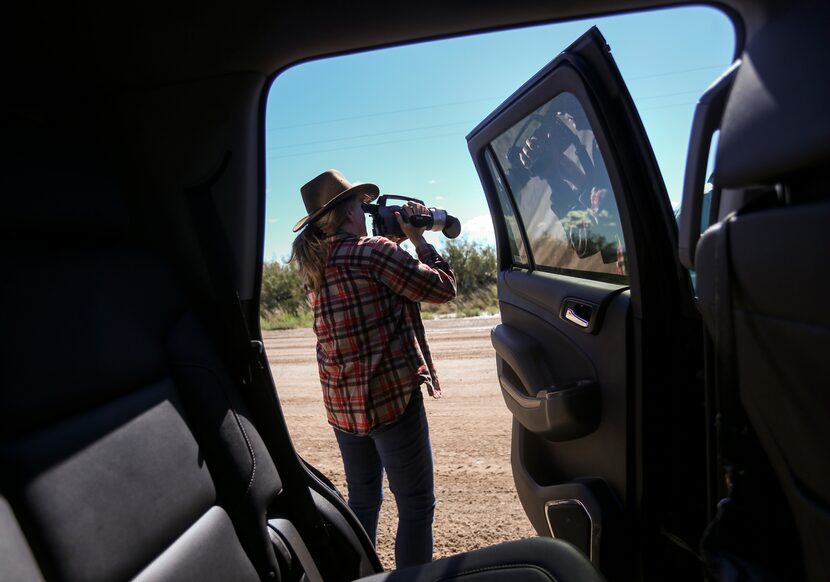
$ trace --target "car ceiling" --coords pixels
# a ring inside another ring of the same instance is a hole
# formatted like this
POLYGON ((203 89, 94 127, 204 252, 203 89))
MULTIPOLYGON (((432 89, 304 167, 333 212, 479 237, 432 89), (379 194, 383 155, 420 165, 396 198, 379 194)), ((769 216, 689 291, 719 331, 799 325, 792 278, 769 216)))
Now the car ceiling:
MULTIPOLYGON (((178 172, 177 183, 188 185, 208 179, 231 150, 237 161, 217 198, 239 264, 255 265, 262 256, 264 176, 261 160, 262 118, 269 79, 287 66, 319 57, 428 39, 617 12, 656 8, 682 4, 669 2, 591 0, 510 2, 490 0, 458 1, 425 0, 416 3, 332 2, 325 5, 273 2, 134 3, 130 5, 100 2, 66 3, 48 10, 34 4, 14 8, 16 15, 6 14, 3 41, 7 88, 15 110, 38 109, 68 118, 100 108, 118 111, 107 123, 108 129, 126 132, 129 155, 162 174, 178 172)), ((733 98, 726 110, 717 159, 720 184, 735 187, 774 178, 809 163, 822 164, 830 151, 830 115, 816 115, 830 99, 830 67, 826 67, 827 45, 821 46, 830 20, 830 6, 820 0, 806 0, 796 5, 781 1, 730 0, 717 6, 735 16, 737 51, 745 63, 735 82, 733 98)), ((259 268, 252 266, 241 271, 239 285, 243 298, 254 297, 259 268)), ((161 195, 153 203, 165 207, 161 195)), ((160 212, 177 212, 172 206, 160 212)))
POLYGON ((334 2, 302 5, 277 2, 205 2, 135 3, 127 9, 121 4, 100 2, 68 3, 47 14, 37 11, 19 17, 16 26, 32 27, 29 35, 16 34, 18 46, 27 46, 27 53, 37 52, 39 47, 46 48, 45 65, 53 67, 57 59, 74 74, 115 86, 145 87, 229 74, 254 71, 269 75, 292 63, 331 54, 472 32, 671 4, 667 2, 587 0, 578 3, 559 1, 506 2, 489 0, 444 2, 437 0, 395 4, 394 9, 386 2, 334 2))

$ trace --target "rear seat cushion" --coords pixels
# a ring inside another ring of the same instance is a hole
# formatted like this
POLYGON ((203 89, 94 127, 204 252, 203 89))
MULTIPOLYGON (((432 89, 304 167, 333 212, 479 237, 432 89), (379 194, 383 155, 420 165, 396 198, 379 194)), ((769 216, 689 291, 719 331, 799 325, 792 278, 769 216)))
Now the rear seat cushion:
POLYGON ((534 538, 508 542, 439 560, 427 564, 361 578, 359 582, 499 582, 507 580, 514 582, 600 582, 604 579, 583 554, 567 542, 545 538, 534 538))
POLYGON ((8 502, 0 495, 0 566, 0 579, 13 581, 42 580, 43 576, 41 572, 8 502))

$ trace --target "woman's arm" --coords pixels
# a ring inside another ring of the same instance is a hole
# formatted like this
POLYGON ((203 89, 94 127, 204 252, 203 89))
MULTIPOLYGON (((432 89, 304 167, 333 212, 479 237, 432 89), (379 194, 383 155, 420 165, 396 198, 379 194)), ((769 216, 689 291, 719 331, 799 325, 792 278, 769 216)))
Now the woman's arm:
POLYGON ((406 251, 390 240, 379 236, 373 245, 372 260, 373 273, 376 279, 388 287, 397 294, 416 302, 443 303, 456 298, 456 284, 455 275, 450 266, 437 252, 433 246, 422 240, 416 248, 419 260, 414 258, 406 251))

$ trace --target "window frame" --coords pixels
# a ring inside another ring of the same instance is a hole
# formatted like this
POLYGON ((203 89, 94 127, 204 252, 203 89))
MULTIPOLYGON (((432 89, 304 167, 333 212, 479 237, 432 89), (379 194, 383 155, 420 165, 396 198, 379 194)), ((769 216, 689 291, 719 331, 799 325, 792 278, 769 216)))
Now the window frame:
MULTIPOLYGON (((492 149, 492 142, 506 131, 525 120, 541 107, 565 92, 571 93, 583 109, 594 134, 607 171, 619 213, 625 251, 626 275, 546 266, 536 264, 523 221, 517 210, 515 194, 504 176, 501 164, 497 165, 517 218, 523 240, 527 246, 530 265, 526 266, 515 264, 510 256, 508 261, 500 257, 500 270, 519 268, 614 284, 621 287, 630 286, 635 278, 630 275, 636 267, 636 254, 630 250, 637 244, 633 234, 624 173, 619 171, 616 152, 608 138, 608 124, 604 121, 616 113, 612 110, 603 115, 591 88, 591 80, 585 78, 567 63, 563 64, 549 71, 547 67, 524 85, 515 97, 505 102, 479 125, 485 127, 475 141, 486 141, 486 146, 481 149, 482 162, 487 166, 485 151, 489 150, 498 163, 498 157, 492 149), (548 86, 556 87, 555 91, 545 91, 548 86), (495 117, 500 117, 495 123, 490 121, 495 117)), ((505 228, 503 213, 498 221, 500 228, 505 228)), ((614 103, 615 107, 623 107, 621 103, 614 103)))
POLYGON ((519 263, 514 260, 511 245, 510 247, 511 234, 508 229, 506 220, 502 219, 499 223, 504 229, 504 239, 510 252, 503 254, 510 257, 510 267, 528 270, 534 270, 535 262, 533 258, 533 254, 522 218, 511 190, 501 165, 491 143, 484 150, 483 154, 486 166, 490 172, 487 178, 493 181, 493 188, 497 193, 497 202, 499 206, 500 215, 504 218, 504 213, 501 207, 502 201, 498 194, 499 186, 492 174, 493 171, 497 172, 500 181, 503 186, 507 199, 517 223, 520 238, 524 247, 528 263, 519 263))

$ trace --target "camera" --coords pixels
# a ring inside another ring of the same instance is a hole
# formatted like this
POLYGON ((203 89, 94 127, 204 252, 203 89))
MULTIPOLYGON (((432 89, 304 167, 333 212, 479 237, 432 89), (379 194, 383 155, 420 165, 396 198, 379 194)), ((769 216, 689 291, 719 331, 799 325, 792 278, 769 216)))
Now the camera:
POLYGON ((372 216, 372 225, 373 235, 391 237, 389 236, 405 237, 395 217, 395 212, 400 212, 403 220, 417 227, 424 227, 428 230, 441 232, 448 238, 456 238, 461 233, 461 225, 459 220, 442 209, 438 208, 428 208, 429 214, 423 214, 406 217, 402 211, 402 206, 386 204, 390 200, 412 201, 425 206, 424 202, 415 198, 393 195, 381 195, 377 204, 366 203, 362 204, 364 212, 372 216))

